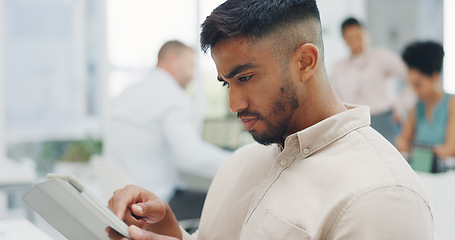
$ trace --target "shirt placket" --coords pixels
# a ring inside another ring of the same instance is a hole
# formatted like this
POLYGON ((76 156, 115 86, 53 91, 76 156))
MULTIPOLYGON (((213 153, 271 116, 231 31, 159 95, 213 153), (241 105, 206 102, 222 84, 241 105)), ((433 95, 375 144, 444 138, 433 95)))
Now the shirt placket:
POLYGON ((245 226, 248 222, 268 191, 286 168, 290 167, 299 153, 299 146, 297 136, 286 143, 287 144, 291 145, 291 147, 285 149, 278 157, 272 169, 268 171, 268 172, 261 183, 260 186, 254 195, 251 202, 243 225, 245 226))

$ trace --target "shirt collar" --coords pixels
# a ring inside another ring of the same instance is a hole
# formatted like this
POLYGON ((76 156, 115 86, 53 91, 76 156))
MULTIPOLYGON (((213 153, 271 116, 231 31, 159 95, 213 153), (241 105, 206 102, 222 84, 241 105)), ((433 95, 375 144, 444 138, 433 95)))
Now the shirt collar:
POLYGON ((337 140, 351 132, 359 128, 370 125, 370 114, 369 107, 363 106, 345 105, 348 110, 330 117, 310 127, 291 135, 286 138, 284 152, 288 147, 292 147, 299 143, 300 151, 305 158, 322 148, 337 140))

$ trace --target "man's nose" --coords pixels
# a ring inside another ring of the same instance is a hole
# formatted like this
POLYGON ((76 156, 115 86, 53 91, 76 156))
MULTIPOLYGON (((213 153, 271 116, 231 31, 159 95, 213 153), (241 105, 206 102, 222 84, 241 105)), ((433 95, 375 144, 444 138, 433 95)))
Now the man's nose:
POLYGON ((247 108, 249 103, 247 98, 240 89, 231 86, 229 90, 229 105, 230 111, 234 113, 239 112, 246 109, 247 108))

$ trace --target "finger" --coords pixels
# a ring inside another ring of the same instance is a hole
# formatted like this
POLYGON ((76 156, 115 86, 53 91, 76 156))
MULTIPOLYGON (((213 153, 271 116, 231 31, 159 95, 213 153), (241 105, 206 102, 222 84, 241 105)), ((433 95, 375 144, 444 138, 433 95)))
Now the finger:
POLYGON ((120 218, 123 216, 123 217, 127 217, 124 215, 130 211, 127 207, 127 210, 126 208, 124 214, 122 215, 117 214, 114 206, 115 206, 114 196, 110 198, 108 202, 108 206, 107 207, 115 214, 120 218))
POLYGON ((113 206, 112 207, 111 209, 119 218, 123 220, 124 217, 126 212, 127 212, 130 205, 135 203, 139 201, 139 198, 141 194, 139 187, 129 185, 124 188, 119 190, 117 190, 114 192, 109 204, 113 206))
POLYGON ((148 231, 146 231, 137 227, 133 225, 134 226, 130 226, 129 231, 130 236, 134 239, 137 240, 178 240, 177 238, 161 235, 148 231))
POLYGON ((128 208, 129 213, 125 213, 123 221, 129 226, 130 225, 135 225, 141 228, 144 227, 145 224, 147 224, 147 222, 145 218, 132 215, 131 211, 128 208))
POLYGON ((105 230, 106 234, 109 238, 109 239, 114 240, 128 240, 128 239, 124 237, 111 228, 109 227, 108 226, 105 230))
POLYGON ((111 211, 115 210, 113 208, 114 200, 113 202, 113 197, 111 197, 108 202, 108 207, 111 211))
POLYGON ((152 200, 141 203, 133 204, 131 207, 132 212, 136 215, 142 217, 144 217, 147 222, 151 223, 155 223, 159 222, 165 217, 166 211, 166 206, 164 201, 160 199, 155 199, 157 200, 152 200))

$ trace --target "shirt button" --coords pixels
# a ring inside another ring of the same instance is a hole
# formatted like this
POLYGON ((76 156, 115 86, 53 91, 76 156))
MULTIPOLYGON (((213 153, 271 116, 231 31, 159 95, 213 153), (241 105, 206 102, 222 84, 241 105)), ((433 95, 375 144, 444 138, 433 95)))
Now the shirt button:
POLYGON ((286 159, 283 159, 280 161, 280 165, 285 166, 287 162, 286 159))
POLYGON ((307 148, 306 147, 303 151, 304 154, 308 154, 309 153, 309 149, 307 148))

